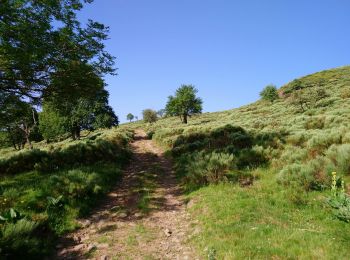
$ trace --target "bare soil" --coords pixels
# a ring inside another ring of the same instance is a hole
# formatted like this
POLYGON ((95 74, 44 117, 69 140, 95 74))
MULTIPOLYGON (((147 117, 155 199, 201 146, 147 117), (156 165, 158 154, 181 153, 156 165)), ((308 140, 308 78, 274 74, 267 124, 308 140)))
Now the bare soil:
POLYGON ((136 130, 135 139, 131 144, 133 155, 131 163, 124 171, 122 181, 113 189, 93 212, 89 218, 80 220, 82 228, 64 237, 57 246, 56 259, 192 259, 199 259, 195 252, 187 243, 188 238, 193 234, 190 216, 186 210, 186 204, 182 195, 181 189, 177 183, 172 168, 171 160, 165 157, 163 151, 151 140, 147 140, 146 135, 142 130, 136 130))

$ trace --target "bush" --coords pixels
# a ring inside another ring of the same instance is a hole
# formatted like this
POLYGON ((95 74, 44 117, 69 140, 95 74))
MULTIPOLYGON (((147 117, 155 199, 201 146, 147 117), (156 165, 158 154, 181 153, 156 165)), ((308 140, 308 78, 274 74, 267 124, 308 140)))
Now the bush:
POLYGON ((73 145, 71 145, 63 149, 58 148, 50 151, 37 150, 37 149, 23 152, 8 158, 0 160, 0 174, 4 174, 8 175, 35 170, 43 173, 61 169, 66 167, 70 167, 82 165, 90 165, 99 162, 126 162, 129 157, 129 153, 127 149, 128 137, 119 135, 117 134, 108 140, 101 137, 94 140, 88 140, 85 142, 82 141, 73 145))
POLYGON ((304 125, 305 129, 309 130, 310 129, 323 129, 325 125, 325 117, 312 117, 306 121, 304 125))
POLYGON ((341 91, 341 98, 346 99, 346 98, 350 98, 350 87, 344 87, 341 91))
POLYGON ((209 151, 223 151, 231 153, 235 153, 242 149, 247 148, 251 148, 253 141, 253 137, 242 128, 230 125, 225 125, 225 126, 217 128, 207 133, 201 132, 196 132, 188 134, 179 135, 173 143, 172 155, 177 156, 189 152, 204 150, 209 151))
POLYGON ((344 144, 340 145, 333 145, 327 150, 325 154, 332 162, 335 166, 336 171, 340 173, 345 175, 349 175, 350 173, 350 144, 344 144))
POLYGON ((318 157, 304 164, 296 163, 291 164, 287 164, 278 174, 278 182, 284 185, 295 187, 301 187, 307 190, 320 190, 325 189, 330 182, 330 178, 327 174, 328 172, 334 170, 333 166, 330 161, 322 157, 318 157))
POLYGON ((27 257, 32 254, 37 254, 42 248, 43 244, 40 244, 40 242, 37 238, 33 237, 33 234, 38 227, 38 223, 30 220, 22 219, 15 223, 10 223, 1 227, 0 232, 0 243, 1 253, 5 258, 8 257, 11 259, 11 256, 15 255, 18 257, 27 257))
POLYGON ((266 86, 260 93, 261 98, 264 100, 272 102, 278 99, 279 98, 276 86, 271 84, 271 85, 266 86))
POLYGON ((143 114, 143 118, 144 122, 148 123, 152 123, 156 122, 158 118, 157 117, 157 112, 151 109, 146 109, 142 112, 143 114))
POLYGON ((226 173, 236 168, 236 159, 233 155, 221 153, 217 153, 213 152, 208 154, 202 153, 195 153, 194 155, 187 157, 183 157, 179 160, 177 166, 178 164, 187 165, 180 169, 184 171, 184 173, 180 173, 185 176, 183 180, 187 189, 193 189, 209 184, 215 184, 221 181, 224 181, 226 173))

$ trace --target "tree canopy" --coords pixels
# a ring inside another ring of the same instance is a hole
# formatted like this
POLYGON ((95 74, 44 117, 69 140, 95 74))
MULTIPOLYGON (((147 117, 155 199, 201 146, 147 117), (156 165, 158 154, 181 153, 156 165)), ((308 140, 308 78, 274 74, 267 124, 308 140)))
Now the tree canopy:
POLYGON ((198 90, 192 85, 183 85, 176 90, 175 96, 169 96, 168 99, 165 110, 167 115, 174 116, 179 116, 182 122, 186 124, 189 116, 203 112, 202 111, 202 99, 196 96, 198 90))
POLYGON ((267 85, 260 93, 261 98, 264 100, 272 102, 279 98, 277 90, 277 87, 275 85, 269 84, 271 85, 267 85))
POLYGON ((156 122, 158 118, 157 117, 157 112, 155 110, 149 109, 144 109, 142 115, 143 113, 143 119, 145 122, 150 123, 156 122))
POLYGON ((110 127, 118 124, 118 119, 113 110, 108 104, 108 93, 105 89, 103 75, 108 74, 115 74, 114 57, 105 51, 104 41, 108 38, 108 27, 100 23, 90 20, 84 26, 78 21, 76 13, 83 8, 83 4, 92 2, 92 0, 60 0, 50 1, 22 0, 14 1, 7 0, 1 1, 0 8, 0 104, 1 108, 0 131, 12 140, 22 140, 23 134, 27 143, 31 146, 30 139, 34 129, 39 129, 47 140, 55 138, 69 131, 74 139, 79 138, 81 130, 86 129, 90 130, 103 127, 110 127), (42 109, 39 118, 36 112, 42 109))
MULTIPOLYGON (((83 28, 76 18, 76 12, 83 7, 83 1, 77 0, 39 1, 32 0, 24 1, 7 1, 1 1, 0 10, 0 93, 6 93, 28 98, 31 101, 40 102, 44 92, 55 77, 65 79, 66 72, 71 69, 72 62, 84 64, 90 64, 96 74, 100 76, 106 73, 114 73, 114 67, 113 57, 105 51, 103 41, 107 39, 108 27, 91 20, 83 28)), ((81 78, 89 74, 81 74, 81 78)), ((84 2, 93 2, 89 0, 84 2)))
POLYGON ((134 119, 134 115, 130 113, 128 113, 127 116, 127 120, 131 121, 130 122, 134 119))

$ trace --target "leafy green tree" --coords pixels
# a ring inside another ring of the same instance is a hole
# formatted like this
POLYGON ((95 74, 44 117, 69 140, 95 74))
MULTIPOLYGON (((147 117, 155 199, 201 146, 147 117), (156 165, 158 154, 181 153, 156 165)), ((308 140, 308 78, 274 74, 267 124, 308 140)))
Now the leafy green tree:
POLYGON ((134 115, 130 113, 128 113, 127 116, 127 120, 131 121, 130 122, 134 119, 134 115))
POLYGON ((176 90, 175 96, 169 96, 168 99, 165 110, 167 115, 174 116, 179 116, 182 122, 186 124, 189 116, 202 112, 202 99, 196 96, 198 90, 192 85, 183 85, 176 90))
POLYGON ((271 103, 278 99, 279 97, 276 86, 271 84, 267 86, 260 92, 260 95, 263 100, 270 101, 271 103))
POLYGON ((152 123, 157 121, 158 117, 157 119, 157 112, 151 109, 147 109, 143 110, 143 120, 148 123, 152 123))
POLYGON ((67 118, 63 116, 60 115, 58 110, 49 103, 44 103, 43 108, 43 112, 39 113, 39 129, 44 138, 48 141, 50 141, 54 140, 67 133, 67 118))
POLYGON ((317 106, 317 102, 329 96, 329 95, 323 87, 316 86, 314 87, 310 87, 296 90, 291 93, 288 99, 289 104, 296 107, 297 108, 302 112, 304 112, 309 109, 317 106))
MULTIPOLYGON (((71 68, 71 61, 91 65, 97 75, 114 72, 114 64, 113 57, 105 51, 103 41, 107 39, 108 28, 101 24, 90 20, 83 28, 77 19, 76 14, 83 6, 83 2, 92 2, 92 0, 68 0, 46 1, 27 0, 29 1, 1 1, 0 8, 0 94, 13 94, 34 101, 40 102, 44 91, 51 85, 53 76, 64 79, 66 74, 71 68)), ((81 78, 89 74, 80 74, 81 78)))
POLYGON ((59 98, 52 97, 44 104, 41 116, 44 120, 41 122, 40 127, 45 130, 46 138, 51 138, 63 133, 63 129, 71 134, 72 139, 79 139, 81 130, 93 130, 99 128, 109 128, 113 126, 117 126, 119 123, 118 119, 113 110, 108 104, 108 93, 106 90, 97 88, 96 92, 92 95, 84 95, 78 98, 66 98, 62 100, 59 98), (53 121, 59 123, 55 126, 53 121))
POLYGON ((17 96, 8 94, 9 95, 0 95, 0 102, 2 109, 0 115, 0 131, 6 132, 6 136, 9 142, 13 145, 15 149, 19 150, 23 148, 26 142, 28 144, 30 149, 32 149, 31 136, 36 127, 38 118, 36 110, 29 104, 21 100, 17 96))

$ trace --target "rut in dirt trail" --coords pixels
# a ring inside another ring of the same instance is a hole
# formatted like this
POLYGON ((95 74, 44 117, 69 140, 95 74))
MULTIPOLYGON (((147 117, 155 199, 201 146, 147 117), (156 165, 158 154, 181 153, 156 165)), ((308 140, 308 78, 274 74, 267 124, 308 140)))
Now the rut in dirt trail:
POLYGON ((190 235, 191 221, 181 194, 181 190, 177 183, 173 173, 171 161, 164 156, 163 151, 150 140, 146 140, 146 134, 140 130, 136 130, 135 139, 131 144, 133 155, 130 165, 124 171, 122 180, 91 215, 88 219, 81 220, 83 227, 77 231, 66 236, 58 246, 57 259, 84 259, 88 258, 97 259, 198 259, 187 242, 190 235))

